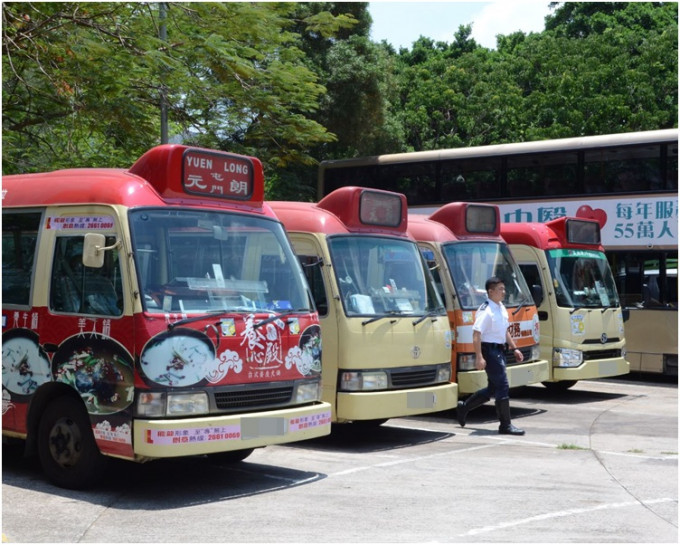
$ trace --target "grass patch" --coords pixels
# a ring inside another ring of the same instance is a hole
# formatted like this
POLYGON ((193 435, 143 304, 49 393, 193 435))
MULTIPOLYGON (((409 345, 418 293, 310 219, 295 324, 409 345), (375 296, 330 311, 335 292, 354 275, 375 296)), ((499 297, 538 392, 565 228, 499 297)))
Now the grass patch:
POLYGON ((587 448, 572 444, 566 444, 564 443, 560 445, 556 448, 563 450, 589 450, 587 448))
POLYGON ((641 454, 645 452, 641 449, 631 449, 627 451, 628 453, 641 454))

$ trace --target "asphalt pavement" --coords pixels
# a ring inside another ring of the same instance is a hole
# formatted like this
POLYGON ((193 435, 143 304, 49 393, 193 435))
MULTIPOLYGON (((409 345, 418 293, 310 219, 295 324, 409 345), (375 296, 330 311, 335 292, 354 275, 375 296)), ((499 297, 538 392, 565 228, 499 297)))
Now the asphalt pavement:
POLYGON ((457 426, 455 411, 389 421, 381 427, 336 426, 329 437, 257 450, 241 464, 221 465, 202 457, 152 461, 144 465, 114 460, 106 480, 93 490, 78 492, 58 489, 47 482, 35 460, 24 459, 16 446, 3 445, 2 524, 3 541, 27 543, 144 543, 158 542, 281 543, 413 542, 500 543, 678 543, 678 402, 676 380, 652 381, 631 377, 578 383, 569 391, 557 395, 538 385, 512 392, 513 423, 527 431, 523 437, 498 435, 494 406, 490 403, 470 413, 466 428, 457 426))

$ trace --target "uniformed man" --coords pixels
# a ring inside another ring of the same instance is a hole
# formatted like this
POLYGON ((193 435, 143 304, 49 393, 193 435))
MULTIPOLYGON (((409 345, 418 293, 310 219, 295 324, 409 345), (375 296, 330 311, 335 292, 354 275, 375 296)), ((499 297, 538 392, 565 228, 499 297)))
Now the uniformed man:
POLYGON ((473 409, 482 405, 494 397, 497 413, 500 423, 499 434, 524 435, 525 431, 512 425, 509 404, 509 384, 507 379, 505 351, 507 345, 513 350, 518 361, 523 361, 523 354, 516 346, 508 330, 509 323, 508 312, 502 302, 505 297, 505 284, 499 277, 491 277, 486 281, 487 301, 479 307, 473 327, 473 341, 476 357, 475 367, 479 370, 486 370, 488 386, 477 391, 464 402, 458 402, 457 418, 461 428, 465 426, 467 414, 473 409))

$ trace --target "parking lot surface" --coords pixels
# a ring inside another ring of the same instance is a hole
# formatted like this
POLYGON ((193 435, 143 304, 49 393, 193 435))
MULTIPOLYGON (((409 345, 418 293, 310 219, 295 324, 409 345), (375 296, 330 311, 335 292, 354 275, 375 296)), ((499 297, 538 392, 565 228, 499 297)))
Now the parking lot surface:
POLYGON ((218 465, 203 457, 155 461, 144 465, 115 461, 106 480, 93 490, 77 492, 59 489, 46 482, 36 461, 24 459, 16 446, 3 445, 2 530, 5 542, 109 543, 114 542, 299 542, 642 543, 678 543, 678 413, 676 381, 650 382, 633 377, 578 383, 565 393, 555 394, 538 385, 512 392, 513 423, 528 432, 522 437, 498 435, 494 406, 490 403, 470 413, 466 428, 459 428, 453 411, 390 421, 380 427, 361 430, 354 426, 337 426, 330 437, 258 450, 240 464, 218 465))

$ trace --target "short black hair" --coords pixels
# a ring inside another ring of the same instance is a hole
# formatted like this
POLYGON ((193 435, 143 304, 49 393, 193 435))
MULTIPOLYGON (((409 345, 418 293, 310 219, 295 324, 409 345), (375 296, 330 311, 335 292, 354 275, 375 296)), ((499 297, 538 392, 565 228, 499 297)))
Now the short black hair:
POLYGON ((485 284, 485 288, 487 292, 494 288, 496 285, 505 283, 502 279, 496 276, 495 276, 488 278, 485 284))

